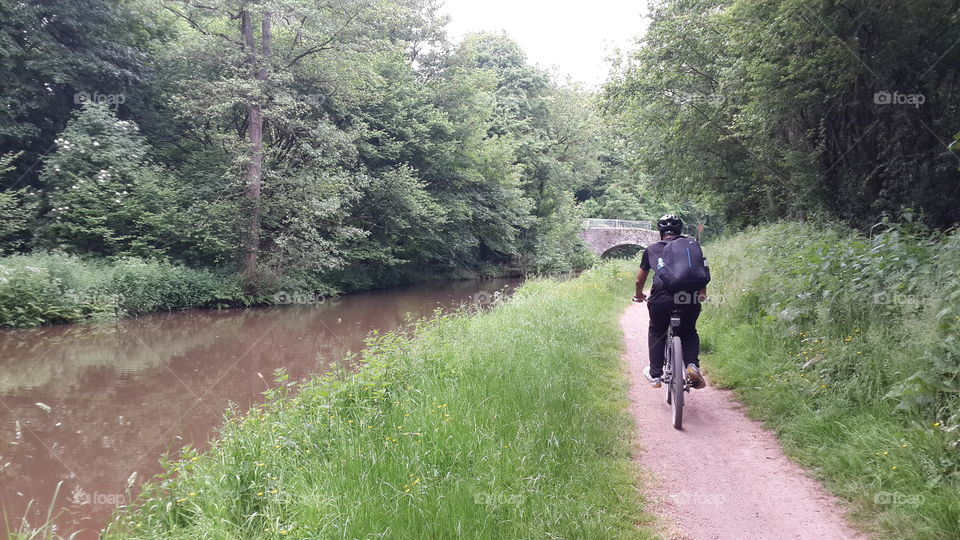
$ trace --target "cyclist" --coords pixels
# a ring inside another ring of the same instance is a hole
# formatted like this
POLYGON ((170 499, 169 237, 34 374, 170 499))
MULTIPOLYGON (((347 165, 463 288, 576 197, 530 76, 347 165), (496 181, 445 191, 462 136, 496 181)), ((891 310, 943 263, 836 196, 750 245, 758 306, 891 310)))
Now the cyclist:
POLYGON ((703 389, 706 384, 699 370, 699 352, 700 342, 695 323, 701 312, 701 303, 706 297, 706 288, 694 292, 673 294, 666 290, 655 272, 649 298, 642 292, 650 270, 661 257, 665 245, 670 241, 682 235, 683 221, 674 214, 662 216, 658 221, 658 229, 662 240, 647 247, 644 251, 636 281, 635 301, 647 300, 649 315, 648 344, 650 365, 644 369, 644 374, 654 388, 660 388, 664 358, 665 340, 669 326, 672 312, 679 311, 681 315, 681 324, 676 334, 681 338, 684 360, 690 380, 694 389, 703 389))

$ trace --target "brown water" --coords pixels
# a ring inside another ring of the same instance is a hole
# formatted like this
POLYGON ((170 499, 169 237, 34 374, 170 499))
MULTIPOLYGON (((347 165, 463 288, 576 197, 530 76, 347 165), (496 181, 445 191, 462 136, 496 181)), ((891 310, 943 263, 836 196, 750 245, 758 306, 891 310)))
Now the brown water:
POLYGON ((440 308, 454 308, 464 303, 486 303, 496 290, 513 290, 519 279, 444 283, 360 294, 318 303, 254 309, 184 312, 152 315, 103 325, 66 325, 24 330, 0 331, 0 538, 25 515, 32 526, 44 522, 51 505, 57 513, 57 533, 64 536, 82 530, 76 538, 94 538, 115 507, 128 501, 127 483, 136 484, 160 472, 159 457, 189 444, 203 449, 219 424, 225 408, 232 403, 243 409, 260 402, 275 369, 285 368, 293 379, 322 371, 331 362, 362 349, 364 338, 374 329, 390 331, 440 308), (63 486, 53 500, 59 482, 63 486))

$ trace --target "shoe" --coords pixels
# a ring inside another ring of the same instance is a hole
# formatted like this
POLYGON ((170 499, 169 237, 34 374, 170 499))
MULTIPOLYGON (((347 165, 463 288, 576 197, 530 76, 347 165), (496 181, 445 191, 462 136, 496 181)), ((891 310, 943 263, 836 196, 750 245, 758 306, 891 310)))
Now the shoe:
POLYGON ((651 387, 656 388, 660 388, 662 382, 660 377, 652 377, 650 373, 650 368, 648 366, 644 368, 643 373, 647 379, 650 383, 651 387))
POLYGON ((702 375, 699 370, 698 366, 691 364, 687 367, 688 376, 692 386, 695 389, 702 389, 706 387, 706 383, 702 375))

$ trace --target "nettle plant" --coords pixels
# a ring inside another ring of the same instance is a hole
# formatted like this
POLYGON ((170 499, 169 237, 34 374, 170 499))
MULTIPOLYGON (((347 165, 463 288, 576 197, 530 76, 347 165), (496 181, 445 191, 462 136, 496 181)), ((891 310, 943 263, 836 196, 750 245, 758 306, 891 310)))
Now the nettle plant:
POLYGON ((149 147, 133 122, 121 120, 105 105, 86 103, 74 116, 56 142, 57 150, 46 159, 41 179, 49 188, 46 237, 56 247, 69 252, 106 256, 121 255, 157 256, 157 249, 150 246, 152 235, 151 218, 162 212, 167 198, 162 170, 146 158, 149 147))

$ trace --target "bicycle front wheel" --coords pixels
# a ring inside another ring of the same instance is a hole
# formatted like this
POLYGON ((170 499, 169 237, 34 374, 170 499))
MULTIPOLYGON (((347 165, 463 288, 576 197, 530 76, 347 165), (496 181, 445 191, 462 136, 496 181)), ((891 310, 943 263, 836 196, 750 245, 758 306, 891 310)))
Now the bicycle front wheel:
POLYGON ((666 360, 671 363, 673 374, 669 390, 671 404, 673 425, 674 429, 681 429, 682 423, 684 400, 684 366, 681 341, 679 337, 674 336, 670 349, 670 357, 666 360))

